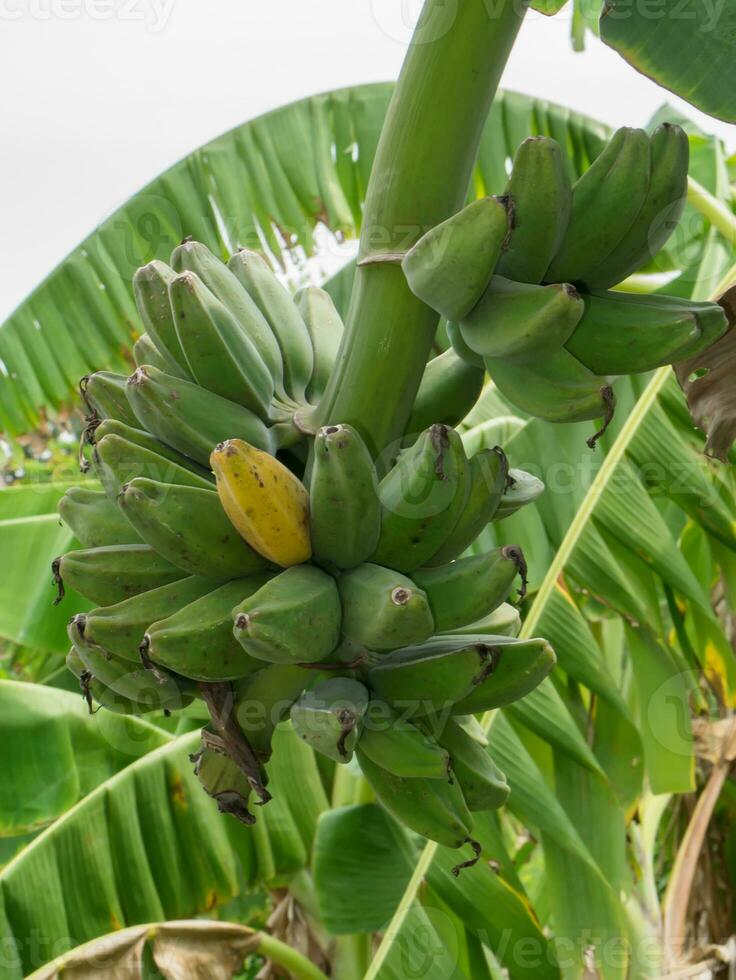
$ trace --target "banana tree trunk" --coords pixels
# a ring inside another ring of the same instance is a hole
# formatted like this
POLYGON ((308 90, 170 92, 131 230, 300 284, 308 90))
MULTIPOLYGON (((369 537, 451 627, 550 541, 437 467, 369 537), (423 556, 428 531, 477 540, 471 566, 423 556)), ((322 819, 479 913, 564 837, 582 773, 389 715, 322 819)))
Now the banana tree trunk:
POLYGON ((527 7, 518 0, 426 0, 383 127, 367 193, 357 272, 341 350, 318 413, 320 424, 349 423, 359 430, 376 456, 402 436, 438 324, 438 315, 411 294, 399 264, 400 256, 428 229, 447 218, 464 204, 484 123, 527 7))

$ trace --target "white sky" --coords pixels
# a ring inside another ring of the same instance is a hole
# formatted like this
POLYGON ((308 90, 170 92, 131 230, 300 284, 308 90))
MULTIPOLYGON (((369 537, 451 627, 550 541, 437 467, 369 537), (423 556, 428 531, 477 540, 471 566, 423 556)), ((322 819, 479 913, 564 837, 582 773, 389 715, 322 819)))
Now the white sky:
MULTIPOLYGON (((396 78, 420 0, 47 0, 0 0, 0 72, 2 149, 0 159, 0 318, 4 317, 76 243, 132 193, 188 151, 248 118, 281 104, 328 88, 396 78)), ((666 98, 699 120, 706 130, 723 134, 731 148, 736 147, 736 128, 708 119, 657 88, 592 37, 585 55, 574 54, 569 47, 569 12, 550 20, 530 12, 503 79, 504 86, 569 105, 612 124, 643 124, 666 98)))

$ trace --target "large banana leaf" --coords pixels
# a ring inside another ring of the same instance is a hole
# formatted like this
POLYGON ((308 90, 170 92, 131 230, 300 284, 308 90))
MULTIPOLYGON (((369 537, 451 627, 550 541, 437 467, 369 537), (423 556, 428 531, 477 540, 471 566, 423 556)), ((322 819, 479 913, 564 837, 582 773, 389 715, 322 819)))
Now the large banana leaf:
POLYGON ((54 820, 0 871, 0 931, 4 953, 0 966, 0 978, 19 978, 53 958, 62 947, 69 948, 125 926, 210 912, 235 897, 245 887, 281 879, 307 865, 318 815, 328 806, 312 753, 287 726, 276 731, 274 759, 270 771, 274 802, 258 812, 257 831, 218 813, 215 802, 204 794, 188 758, 200 742, 198 731, 173 737, 142 722, 125 723, 104 713, 81 717, 72 706, 73 695, 42 687, 0 682, 0 695, 7 710, 0 717, 3 742, 13 747, 7 790, 1 798, 3 824, 7 826, 18 803, 9 794, 15 789, 34 811, 20 821, 23 826, 54 820), (38 734, 43 723, 49 734, 38 734), (24 779, 31 793, 21 790, 24 779))
MULTIPOLYGON (((36 425, 41 409, 53 409, 69 400, 81 376, 93 369, 126 366, 125 354, 141 328, 132 298, 131 281, 135 268, 155 258, 168 259, 173 247, 190 234, 219 254, 228 254, 238 246, 268 249, 275 262, 287 265, 293 280, 306 281, 314 274, 307 258, 315 252, 315 230, 325 225, 334 236, 353 237, 359 233, 362 201, 392 85, 374 84, 339 90, 299 101, 243 124, 198 149, 151 182, 86 238, 0 327, 0 429, 15 435, 36 425)), ((490 193, 504 189, 507 159, 524 137, 539 133, 554 135, 570 152, 571 166, 579 172, 599 151, 606 128, 572 111, 521 94, 504 93, 496 99, 483 138, 475 181, 476 189, 490 193)))
POLYGON ((736 122, 736 110, 732 93, 736 85, 736 9, 727 2, 706 3, 701 0, 665 0, 654 7, 625 0, 605 0, 600 19, 600 35, 603 41, 615 49, 638 70, 707 113, 730 122, 736 122))

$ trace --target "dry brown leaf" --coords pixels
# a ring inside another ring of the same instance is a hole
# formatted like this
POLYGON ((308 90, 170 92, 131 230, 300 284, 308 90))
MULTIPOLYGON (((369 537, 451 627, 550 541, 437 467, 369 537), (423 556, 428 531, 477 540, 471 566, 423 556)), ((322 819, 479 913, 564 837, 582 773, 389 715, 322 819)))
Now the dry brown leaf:
POLYGON ((142 976, 142 959, 145 946, 149 943, 156 966, 167 980, 229 980, 240 969, 247 956, 259 948, 260 933, 239 924, 206 920, 183 920, 173 922, 132 927, 103 937, 83 945, 36 972, 28 980, 107 980, 134 980, 142 976))
POLYGON ((718 301, 726 312, 731 326, 727 333, 709 348, 694 357, 674 365, 677 379, 686 396, 690 412, 695 423, 707 436, 706 453, 714 457, 725 461, 736 437, 736 325, 736 284, 722 295, 718 301))
POLYGON ((152 945, 153 956, 157 967, 167 980, 231 980, 233 974, 241 968, 246 957, 257 949, 259 942, 258 934, 250 929, 231 922, 193 921, 168 923, 159 927, 152 945))
POLYGON ((133 927, 105 936, 79 947, 33 974, 33 980, 56 980, 63 974, 64 980, 99 980, 103 977, 113 980, 130 980, 141 975, 143 951, 148 933, 147 926, 133 927))
POLYGON ((699 758, 705 759, 713 764, 736 761, 736 717, 727 717, 714 722, 709 719, 697 718, 693 719, 693 732, 695 739, 696 752, 699 758))

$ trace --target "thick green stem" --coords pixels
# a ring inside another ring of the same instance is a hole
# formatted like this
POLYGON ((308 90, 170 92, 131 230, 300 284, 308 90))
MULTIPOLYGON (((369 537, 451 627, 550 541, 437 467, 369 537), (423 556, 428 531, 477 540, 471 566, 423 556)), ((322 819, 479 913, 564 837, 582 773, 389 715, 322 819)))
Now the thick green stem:
POLYGON ((376 455, 402 436, 438 324, 438 315, 412 296, 394 256, 407 250, 424 232, 457 211, 464 203, 483 128, 495 91, 526 11, 521 0, 426 0, 383 127, 367 193, 359 260, 372 260, 358 268, 341 351, 318 413, 321 424, 348 423, 359 429, 376 455))
POLYGON ((328 980, 326 974, 299 952, 267 933, 259 933, 259 941, 258 952, 279 966, 284 967, 297 980, 328 980))

